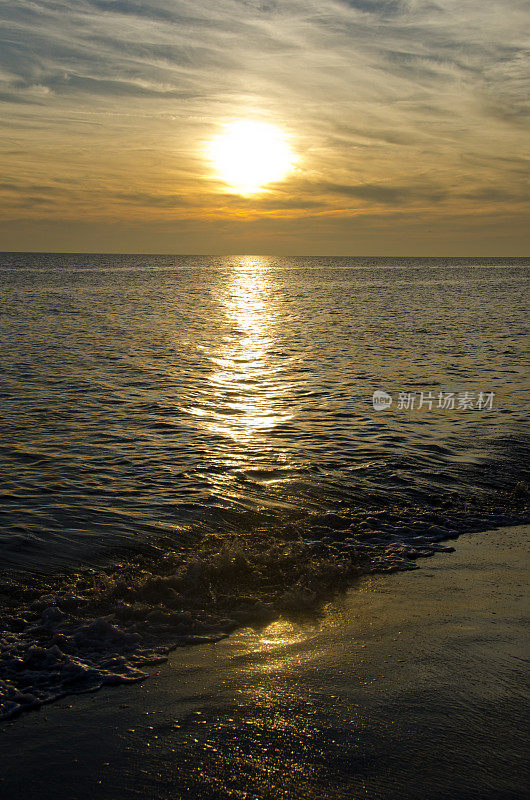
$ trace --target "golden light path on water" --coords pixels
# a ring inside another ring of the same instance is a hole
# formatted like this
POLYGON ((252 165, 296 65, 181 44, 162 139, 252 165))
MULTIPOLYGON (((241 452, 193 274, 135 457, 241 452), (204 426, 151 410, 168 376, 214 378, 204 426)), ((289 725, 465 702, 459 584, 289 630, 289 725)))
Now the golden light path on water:
POLYGON ((276 345, 275 328, 277 322, 274 308, 271 302, 272 287, 270 281, 267 259, 256 257, 243 257, 235 264, 232 279, 227 283, 224 295, 220 299, 231 332, 220 341, 217 352, 208 356, 215 369, 209 377, 213 409, 201 421, 202 426, 211 432, 228 437, 242 444, 253 445, 260 435, 293 417, 284 401, 284 392, 288 387, 281 376, 286 364, 274 362, 273 351, 276 345))

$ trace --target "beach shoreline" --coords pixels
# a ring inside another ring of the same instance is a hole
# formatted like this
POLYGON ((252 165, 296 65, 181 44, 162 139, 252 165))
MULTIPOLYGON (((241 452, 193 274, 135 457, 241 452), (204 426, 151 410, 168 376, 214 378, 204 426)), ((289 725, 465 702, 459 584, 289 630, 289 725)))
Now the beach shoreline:
POLYGON ((150 678, 140 685, 109 687, 92 694, 70 697, 5 724, 0 729, 0 750, 3 766, 0 790, 5 800, 22 796, 59 799, 152 797, 157 798, 355 798, 522 798, 525 792, 524 591, 528 568, 525 546, 528 525, 464 535, 455 542, 456 552, 438 554, 415 571, 364 577, 348 592, 327 605, 319 619, 281 620, 261 629, 241 629, 222 642, 174 650, 166 664, 150 669, 150 678))

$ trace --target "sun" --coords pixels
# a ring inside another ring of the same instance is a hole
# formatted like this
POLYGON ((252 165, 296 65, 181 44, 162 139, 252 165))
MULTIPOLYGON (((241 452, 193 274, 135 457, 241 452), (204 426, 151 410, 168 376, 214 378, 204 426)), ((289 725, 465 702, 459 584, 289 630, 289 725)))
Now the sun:
POLYGON ((252 120, 238 120, 225 126, 225 130, 210 143, 209 156, 219 177, 233 190, 242 195, 246 195, 258 192, 271 182, 282 180, 294 166, 295 158, 289 147, 286 134, 276 125, 252 120))

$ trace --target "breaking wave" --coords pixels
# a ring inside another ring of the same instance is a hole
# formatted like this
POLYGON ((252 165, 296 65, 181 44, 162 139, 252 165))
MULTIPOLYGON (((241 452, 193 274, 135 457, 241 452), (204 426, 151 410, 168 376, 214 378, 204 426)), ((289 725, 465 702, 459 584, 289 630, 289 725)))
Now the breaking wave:
POLYGON ((271 528, 271 524, 229 536, 225 533, 209 533, 193 546, 168 551, 166 542, 153 547, 149 555, 128 554, 105 568, 93 567, 57 574, 25 576, 24 582, 6 575, 0 589, 3 611, 0 632, 0 719, 8 719, 69 694, 92 691, 106 685, 139 681, 147 677, 146 666, 164 661, 172 648, 220 640, 241 625, 264 625, 281 615, 290 616, 317 612, 322 602, 363 574, 415 569, 417 559, 454 549, 443 542, 465 532, 530 521, 525 487, 517 487, 504 511, 492 509, 471 514, 468 508, 450 515, 420 508, 403 511, 374 510, 360 519, 348 514, 311 515, 305 522, 271 528))

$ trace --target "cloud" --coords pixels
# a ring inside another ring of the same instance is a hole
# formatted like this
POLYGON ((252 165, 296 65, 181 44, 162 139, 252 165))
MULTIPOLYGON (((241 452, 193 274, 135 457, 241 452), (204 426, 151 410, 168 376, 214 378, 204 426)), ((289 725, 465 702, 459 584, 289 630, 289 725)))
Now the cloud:
POLYGON ((414 184, 406 185, 364 184, 342 184, 322 183, 319 187, 320 191, 329 194, 335 194, 376 202, 374 203, 395 205, 397 203, 410 203, 427 200, 435 204, 446 197, 447 193, 442 191, 435 186, 429 187, 418 186, 414 184))
POLYGON ((113 209, 139 207, 154 219, 180 208, 208 219, 208 212, 239 213, 252 209, 279 213, 361 210, 378 214, 385 208, 389 223, 399 207, 453 205, 456 213, 474 213, 483 206, 520 204, 527 193, 519 169, 528 156, 524 126, 528 111, 527 69, 528 57, 524 35, 525 3, 514 0, 485 4, 480 0, 391 0, 109 0, 8 0, 0 4, 0 102, 4 106, 1 123, 9 180, 18 180, 17 203, 33 197, 35 214, 52 213, 67 201, 69 214, 100 215, 107 202, 113 209), (231 197, 218 182, 209 179, 204 146, 223 121, 253 114, 284 126, 299 156, 295 175, 266 195, 249 200, 231 197), (54 197, 47 205, 37 198, 54 197), (42 188, 32 193, 30 183, 42 188))

